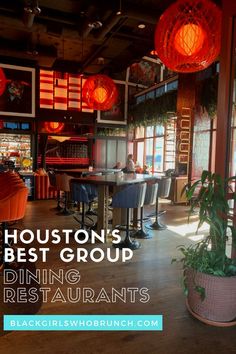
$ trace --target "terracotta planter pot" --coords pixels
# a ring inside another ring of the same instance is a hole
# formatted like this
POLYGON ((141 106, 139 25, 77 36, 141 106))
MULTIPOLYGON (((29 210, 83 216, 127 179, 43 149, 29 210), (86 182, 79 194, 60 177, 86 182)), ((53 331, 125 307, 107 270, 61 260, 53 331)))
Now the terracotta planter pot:
POLYGON ((211 321, 226 322, 232 321, 236 319, 236 276, 228 277, 223 277, 215 276, 198 272, 192 269, 188 269, 185 274, 186 276, 186 282, 188 289, 188 303, 192 311, 198 315, 211 321), (203 301, 199 292, 198 293, 194 287, 199 286, 205 289, 205 298, 203 301))

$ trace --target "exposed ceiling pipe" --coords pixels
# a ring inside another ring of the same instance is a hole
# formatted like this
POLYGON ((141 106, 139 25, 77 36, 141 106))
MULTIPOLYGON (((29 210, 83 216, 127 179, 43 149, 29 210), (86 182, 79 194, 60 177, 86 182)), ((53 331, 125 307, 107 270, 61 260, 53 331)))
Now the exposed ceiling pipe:
POLYGON ((152 24, 157 24, 158 14, 155 14, 155 16, 151 16, 147 14, 138 12, 131 10, 125 12, 118 16, 117 14, 112 15, 109 19, 104 25, 102 29, 96 34, 95 33, 95 38, 99 41, 104 39, 105 37, 120 20, 122 18, 126 18, 135 19, 135 20, 144 22, 152 24))
POLYGON ((28 5, 24 7, 23 21, 24 25, 28 28, 31 28, 33 24, 35 16, 39 15, 41 13, 41 9, 39 8, 38 1, 31 1, 28 5))

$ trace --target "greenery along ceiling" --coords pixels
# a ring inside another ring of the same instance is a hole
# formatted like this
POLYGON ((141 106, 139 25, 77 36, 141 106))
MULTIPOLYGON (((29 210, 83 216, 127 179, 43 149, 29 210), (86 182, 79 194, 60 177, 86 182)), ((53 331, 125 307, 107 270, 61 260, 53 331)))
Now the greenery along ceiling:
MULTIPOLYGON (((132 105, 129 109, 129 126, 143 126, 159 124, 161 125, 166 123, 168 119, 176 115, 177 97, 177 90, 173 90, 163 94, 163 95, 152 99, 148 99, 136 105, 132 105)), ((200 104, 208 113, 210 117, 214 117, 216 115, 217 105, 218 78, 218 74, 204 80, 201 86, 200 104)))
POLYGON ((167 122, 170 117, 175 115, 176 110, 177 96, 177 92, 176 90, 170 91, 158 97, 152 99, 148 99, 136 105, 131 106, 129 110, 129 126, 140 126, 155 125, 159 124, 161 125, 167 122))

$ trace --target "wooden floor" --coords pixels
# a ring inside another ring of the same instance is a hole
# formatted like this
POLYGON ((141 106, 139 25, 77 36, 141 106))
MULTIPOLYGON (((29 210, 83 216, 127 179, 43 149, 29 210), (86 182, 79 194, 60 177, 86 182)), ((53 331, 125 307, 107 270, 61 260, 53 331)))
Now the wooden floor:
MULTIPOLYGON (((91 287, 96 290, 103 287, 109 292, 112 287, 119 289, 123 287, 149 287, 151 298, 150 302, 144 304, 137 302, 133 304, 128 303, 106 304, 108 303, 90 304, 79 303, 75 304, 50 303, 34 305, 29 308, 23 306, 9 305, 1 303, 1 314, 31 313, 46 314, 164 314, 164 332, 158 332, 88 332, 1 332, 0 343, 0 353, 9 354, 93 354, 97 353, 112 354, 118 353, 123 354, 168 354, 177 353, 190 354, 194 353, 211 354, 236 353, 236 328, 219 328, 206 326, 191 317, 185 308, 185 301, 180 282, 181 275, 180 266, 176 264, 171 265, 171 259, 179 254, 176 249, 177 245, 190 242, 189 238, 194 237, 194 228, 190 226, 184 227, 187 222, 187 206, 179 206, 165 205, 168 209, 165 219, 170 229, 165 231, 153 232, 153 239, 142 241, 142 248, 136 251, 132 260, 128 263, 120 263, 112 264, 106 261, 99 263, 83 263, 61 264, 57 256, 59 246, 53 246, 47 267, 52 269, 65 268, 76 268, 80 270, 82 278, 80 286, 91 287)), ((51 208, 55 205, 55 201, 37 201, 28 203, 27 212, 24 222, 24 228, 36 229, 55 228, 72 228, 77 225, 72 216, 57 216, 51 208)), ((46 268, 40 262, 35 266, 46 268)))

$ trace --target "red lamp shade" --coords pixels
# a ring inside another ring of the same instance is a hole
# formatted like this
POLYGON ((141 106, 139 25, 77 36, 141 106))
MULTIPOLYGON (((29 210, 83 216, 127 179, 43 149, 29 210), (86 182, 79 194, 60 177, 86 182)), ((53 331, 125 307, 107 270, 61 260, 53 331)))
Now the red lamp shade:
POLYGON ((45 122, 44 124, 45 130, 49 133, 60 133, 63 129, 65 125, 64 123, 60 122, 45 122))
POLYGON ((6 88, 6 78, 4 72, 2 68, 0 68, 0 96, 3 94, 6 88))
POLYGON ((183 73, 200 71, 208 67, 217 57, 220 51, 221 29, 221 10, 213 3, 209 0, 178 0, 163 13, 157 25, 155 35, 155 46, 157 54, 161 60, 170 70, 183 73))
POLYGON ((83 87, 82 94, 83 101, 88 105, 88 107, 92 109, 105 111, 111 109, 116 102, 118 97, 118 93, 116 85, 112 79, 105 75, 95 75, 88 78, 85 82, 83 87))

